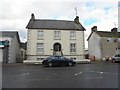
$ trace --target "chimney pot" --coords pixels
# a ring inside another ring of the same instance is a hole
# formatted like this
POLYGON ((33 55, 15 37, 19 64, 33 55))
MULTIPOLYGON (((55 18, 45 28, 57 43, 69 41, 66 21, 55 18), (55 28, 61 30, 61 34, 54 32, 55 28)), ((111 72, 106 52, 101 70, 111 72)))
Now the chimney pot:
POLYGON ((110 32, 117 33, 117 28, 114 28, 110 30, 112 31, 110 32))
POLYGON ((32 13, 31 15, 31 19, 34 20, 35 18, 34 14, 32 13))
POLYGON ((76 18, 74 20, 75 23, 77 24, 81 23, 79 21, 79 17, 77 15, 76 18))

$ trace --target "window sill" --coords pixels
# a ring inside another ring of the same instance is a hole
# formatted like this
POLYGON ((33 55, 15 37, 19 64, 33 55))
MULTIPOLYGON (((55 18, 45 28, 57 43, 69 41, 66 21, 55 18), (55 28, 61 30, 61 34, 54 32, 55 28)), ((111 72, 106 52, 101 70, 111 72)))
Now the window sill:
POLYGON ((76 55, 78 53, 76 52, 70 52, 70 55, 76 55))
POLYGON ((62 40, 60 39, 53 39, 56 40, 62 40))
POLYGON ((44 52, 38 52, 35 54, 40 55, 44 55, 44 52))

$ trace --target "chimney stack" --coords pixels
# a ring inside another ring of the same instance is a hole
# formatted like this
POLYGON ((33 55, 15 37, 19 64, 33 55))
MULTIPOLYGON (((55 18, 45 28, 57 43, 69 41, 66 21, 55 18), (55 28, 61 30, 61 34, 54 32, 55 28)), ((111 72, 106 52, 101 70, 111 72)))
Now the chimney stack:
POLYGON ((34 20, 35 18, 34 14, 32 13, 31 15, 31 19, 34 20))
POLYGON ((74 20, 75 23, 77 24, 81 23, 79 21, 79 17, 77 15, 76 18, 74 20))
POLYGON ((93 26, 91 29, 92 32, 97 32, 97 26, 93 26))
POLYGON ((111 30, 112 33, 117 33, 117 28, 116 27, 112 29, 111 30))

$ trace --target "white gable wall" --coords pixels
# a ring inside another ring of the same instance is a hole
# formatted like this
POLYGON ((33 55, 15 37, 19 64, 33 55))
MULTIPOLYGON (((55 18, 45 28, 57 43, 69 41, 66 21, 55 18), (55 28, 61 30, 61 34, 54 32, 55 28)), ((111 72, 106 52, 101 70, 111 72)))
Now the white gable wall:
POLYGON ((94 32, 93 32, 90 38, 89 37, 88 45, 88 49, 90 58, 93 58, 95 56, 96 61, 97 60, 100 60, 101 58, 101 47, 100 49, 101 45, 100 41, 101 43, 101 37, 100 39, 99 35, 94 32))

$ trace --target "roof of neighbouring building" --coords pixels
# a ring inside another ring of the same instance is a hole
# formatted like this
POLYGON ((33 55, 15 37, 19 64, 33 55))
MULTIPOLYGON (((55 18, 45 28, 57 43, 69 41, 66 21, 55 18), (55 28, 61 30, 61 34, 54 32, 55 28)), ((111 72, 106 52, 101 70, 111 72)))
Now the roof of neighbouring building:
POLYGON ((19 44, 20 43, 20 39, 19 36, 18 31, 0 31, 1 35, 0 33, 0 37, 9 37, 14 38, 16 36, 18 40, 19 44))
POLYGON ((101 37, 120 37, 120 32, 116 33, 109 32, 105 31, 97 31, 96 33, 101 37))
POLYGON ((116 32, 108 31, 92 31, 87 40, 88 41, 91 36, 93 33, 93 32, 97 34, 101 37, 116 37, 120 38, 120 32, 117 31, 117 29, 118 28, 114 28, 112 29, 116 29, 116 32))
POLYGON ((61 30, 77 30, 84 31, 85 29, 80 22, 79 24, 77 23, 75 23, 75 21, 59 20, 53 20, 39 19, 31 18, 27 26, 26 27, 26 28, 31 29, 43 29, 56 30, 54 29, 61 30))

